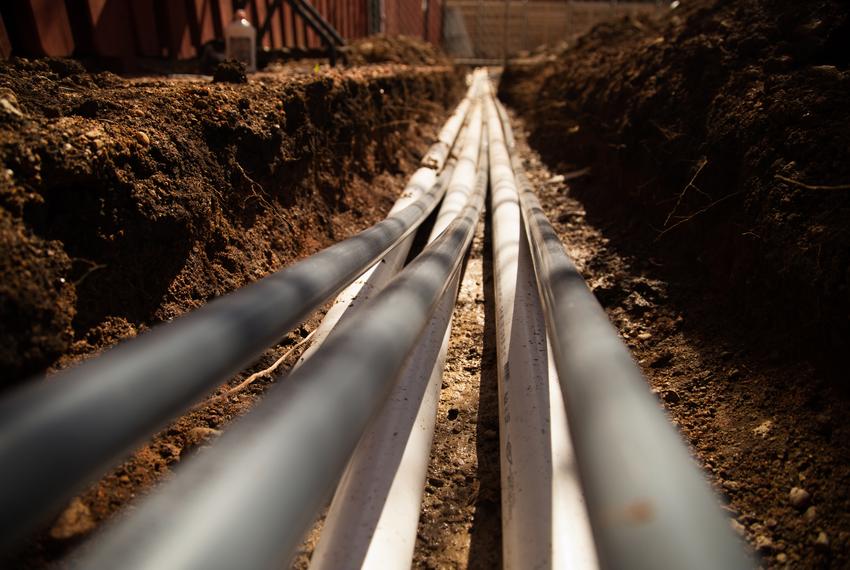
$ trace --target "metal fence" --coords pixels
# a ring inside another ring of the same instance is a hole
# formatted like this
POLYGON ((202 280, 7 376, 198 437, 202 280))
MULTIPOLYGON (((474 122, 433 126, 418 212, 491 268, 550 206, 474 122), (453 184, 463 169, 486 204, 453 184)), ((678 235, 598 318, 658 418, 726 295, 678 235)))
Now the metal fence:
POLYGON ((524 51, 530 51, 541 45, 573 40, 601 22, 629 16, 657 13, 669 5, 665 2, 627 2, 552 0, 446 0, 444 11, 444 46, 449 53, 457 57, 493 59, 516 55, 524 51))

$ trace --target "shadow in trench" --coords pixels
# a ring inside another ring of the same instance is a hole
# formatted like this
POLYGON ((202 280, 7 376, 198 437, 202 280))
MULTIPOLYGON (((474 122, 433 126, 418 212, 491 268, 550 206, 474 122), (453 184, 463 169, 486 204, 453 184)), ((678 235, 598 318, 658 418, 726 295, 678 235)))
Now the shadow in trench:
POLYGON ((495 298, 493 278, 492 230, 489 202, 484 214, 483 275, 484 311, 485 317, 481 360, 476 445, 478 467, 479 489, 475 496, 474 511, 468 566, 470 570, 500 568, 502 562, 499 433, 495 311, 495 298))

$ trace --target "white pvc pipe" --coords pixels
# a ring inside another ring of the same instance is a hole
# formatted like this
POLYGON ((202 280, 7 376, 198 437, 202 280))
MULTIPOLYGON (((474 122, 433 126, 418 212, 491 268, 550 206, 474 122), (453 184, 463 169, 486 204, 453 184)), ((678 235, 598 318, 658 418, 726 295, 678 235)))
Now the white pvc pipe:
MULTIPOLYGON (((455 276, 421 343, 409 360, 389 400, 361 440, 337 489, 311 562, 310 570, 410 568, 435 422, 440 387, 451 330, 450 320, 460 278, 460 270, 455 276)), ((482 133, 480 104, 475 103, 463 139, 463 148, 433 229, 429 237, 429 243, 442 233, 465 205, 475 185, 482 133)), ((481 73, 475 73, 474 82, 481 81, 481 73)))
MULTIPOLYGON (((355 307, 361 305, 381 289, 402 268, 416 235, 411 234, 378 263, 365 272, 338 295, 314 332, 311 343, 298 360, 293 369, 297 368, 316 351, 333 329, 340 321, 354 313, 355 307)), ((391 209, 388 216, 400 210, 414 202, 438 181, 437 173, 441 172, 440 179, 445 183, 450 179, 452 172, 447 163, 448 152, 454 144, 467 117, 471 99, 474 95, 476 87, 473 80, 464 98, 457 106, 440 131, 438 138, 423 158, 421 167, 414 173, 401 195, 391 209), (445 147, 446 153, 441 152, 445 147)))
POLYGON ((577 480, 569 468, 571 453, 561 393, 551 390, 557 381, 549 362, 545 323, 536 285, 534 270, 521 218, 517 187, 498 112, 492 98, 488 97, 485 102, 490 147, 491 211, 493 222, 493 251, 499 394, 503 543, 503 567, 508 570, 531 568, 598 568, 587 517, 577 480))
MULTIPOLYGON (((381 290, 403 266, 415 237, 415 233, 411 233, 380 261, 374 265, 343 290, 334 300, 318 327, 314 331, 310 346, 301 356, 293 369, 298 367, 315 352, 337 324, 344 316, 353 314, 355 306, 361 305, 375 293, 381 290)), ((435 169, 422 167, 414 173, 401 195, 395 203, 388 215, 400 210, 414 202, 438 181, 435 169)), ((447 169, 441 179, 451 175, 451 170, 447 169)))
POLYGON ((475 78, 481 75, 476 72, 471 76, 469 87, 465 96, 452 115, 446 122, 438 135, 437 141, 429 150, 420 162, 423 166, 437 169, 438 171, 442 169, 453 147, 458 139, 458 133, 466 120, 469 108, 477 95, 477 91, 480 80, 475 78))

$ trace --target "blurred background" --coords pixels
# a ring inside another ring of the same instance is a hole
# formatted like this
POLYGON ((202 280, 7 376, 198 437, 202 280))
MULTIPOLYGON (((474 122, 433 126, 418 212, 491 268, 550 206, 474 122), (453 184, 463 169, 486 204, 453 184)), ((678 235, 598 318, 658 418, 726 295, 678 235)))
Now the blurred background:
POLYGON ((311 7, 347 41, 375 34, 411 36, 439 45, 456 58, 495 59, 514 56, 557 41, 570 41, 601 21, 660 10, 668 5, 655 1, 616 2, 555 0, 315 0, 311 1, 245 0, 18 0, 0 4, 0 51, 5 58, 11 55, 94 58, 103 66, 119 71, 131 71, 148 59, 184 60, 202 57, 207 46, 216 47, 223 38, 223 31, 236 9, 245 8, 252 23, 260 31, 262 49, 298 52, 322 49, 325 43, 303 12, 311 7))

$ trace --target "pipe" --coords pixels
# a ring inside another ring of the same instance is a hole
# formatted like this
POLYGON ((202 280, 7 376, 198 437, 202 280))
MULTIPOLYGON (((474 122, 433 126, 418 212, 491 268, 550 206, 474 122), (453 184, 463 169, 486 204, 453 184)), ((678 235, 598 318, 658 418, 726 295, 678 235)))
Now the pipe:
POLYGON ((530 568, 569 568, 592 569, 598 567, 588 521, 577 477, 563 465, 570 457, 569 438, 555 372, 548 365, 549 361, 544 319, 519 206, 519 197, 499 115, 491 99, 487 98, 485 105, 490 130, 491 212, 493 223, 493 254, 499 395, 503 567, 507 570, 530 568), (567 528, 569 532, 560 533, 555 530, 567 528))
MULTIPOLYGON (((451 331, 451 316, 461 275, 457 272, 417 348, 409 359, 389 399, 360 442, 338 487, 324 523, 321 536, 311 559, 310 570, 409 568, 412 560, 442 377, 451 331)), ((472 164, 471 172, 464 165, 456 169, 428 241, 432 243, 460 212, 474 188, 483 195, 487 184, 487 139, 482 137, 480 104, 475 104, 459 165, 472 164), (477 148, 480 154, 471 161, 471 155, 477 148)))
POLYGON ((457 138, 457 135, 467 116, 469 108, 477 93, 478 84, 473 78, 464 98, 457 107, 453 114, 444 125, 438 135, 437 140, 426 153, 421 162, 422 166, 433 168, 438 170, 442 169, 457 138))
POLYGON ((48 381, 32 381, 0 402, 0 518, 0 544, 5 545, 57 511, 68 498, 135 448, 144 439, 224 380, 251 363, 256 357, 410 234, 427 218, 446 189, 437 183, 412 204, 362 232, 255 283, 209 303, 205 307, 122 344, 99 357, 51 377, 48 381))
MULTIPOLYGON (((753 568, 754 564, 730 528, 706 482, 648 388, 646 382, 600 306, 564 250, 562 243, 547 219, 522 168, 520 159, 515 153, 513 162, 523 218, 529 233, 535 272, 560 383, 600 564, 604 568, 626 568, 652 570, 660 568, 723 569, 753 568)), ((510 124, 505 122, 502 129, 509 132, 510 124)))
POLYGON ((415 346, 461 262, 474 233, 484 196, 478 191, 450 227, 383 290, 328 339, 321 349, 282 384, 275 385, 256 409, 223 435, 216 445, 184 466, 178 476, 155 492, 136 512, 105 532, 76 566, 88 569, 178 568, 203 570, 271 567, 291 556, 339 477, 368 423, 387 398, 407 356, 415 346))
MULTIPOLYGON (((411 234, 406 237, 388 254, 349 285, 336 297, 314 333, 310 346, 301 356, 295 366, 299 366, 315 352, 339 321, 352 314, 354 308, 362 304, 382 289, 403 266, 416 234, 411 234)), ((390 215, 414 201, 427 189, 436 184, 446 188, 454 166, 449 164, 438 179, 435 171, 430 168, 420 168, 414 173, 404 191, 391 210, 390 215)))
MULTIPOLYGON (((403 240, 382 260, 374 265, 342 291, 334 300, 314 333, 311 345, 301 356, 295 366, 299 366, 315 352, 339 321, 354 313, 355 307, 363 304, 374 294, 381 290, 403 266, 416 235, 412 234, 403 240)), ((388 214, 391 215, 418 199, 420 195, 436 183, 446 186, 451 179, 454 168, 454 163, 444 160, 421 167, 412 176, 405 189, 388 214), (437 181, 437 172, 441 175, 437 181)), ((468 117, 469 101, 476 89, 473 81, 469 87, 465 96, 442 128, 435 143, 431 145, 422 162, 426 164, 426 158, 441 149, 447 144, 450 149, 459 137, 461 128, 468 117)))

